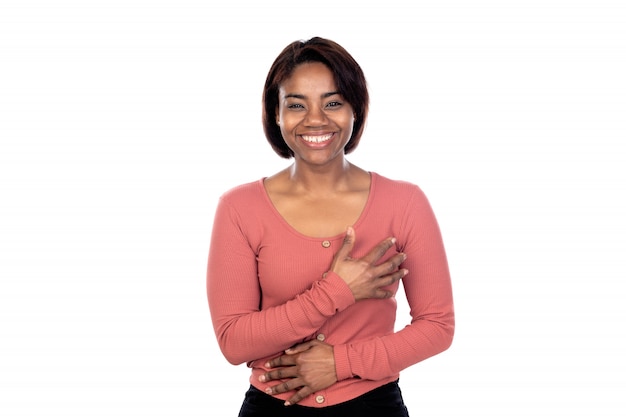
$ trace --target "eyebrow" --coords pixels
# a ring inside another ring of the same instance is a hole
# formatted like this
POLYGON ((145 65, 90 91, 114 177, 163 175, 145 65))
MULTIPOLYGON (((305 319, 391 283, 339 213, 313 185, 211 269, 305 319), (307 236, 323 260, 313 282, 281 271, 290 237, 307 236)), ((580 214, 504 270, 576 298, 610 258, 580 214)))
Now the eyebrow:
MULTIPOLYGON (((286 98, 290 98, 305 99, 306 97, 305 95, 292 93, 293 94, 287 94, 283 97, 286 98)), ((331 91, 333 92, 329 92, 322 94, 321 98, 326 98, 330 97, 334 95, 339 95, 341 94, 337 91, 331 91)))

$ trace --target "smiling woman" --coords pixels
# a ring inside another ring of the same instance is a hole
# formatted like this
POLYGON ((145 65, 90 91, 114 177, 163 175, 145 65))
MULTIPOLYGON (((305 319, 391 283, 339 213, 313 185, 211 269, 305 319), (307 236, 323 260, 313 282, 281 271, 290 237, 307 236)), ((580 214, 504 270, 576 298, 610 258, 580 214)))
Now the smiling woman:
POLYGON ((454 316, 450 276, 440 230, 427 199, 418 186, 405 182, 392 180, 353 165, 344 156, 358 147, 367 115, 369 97, 362 69, 344 48, 328 39, 314 38, 305 42, 294 42, 281 52, 268 73, 263 96, 263 125, 267 139, 280 157, 293 158, 292 164, 276 174, 230 190, 221 197, 215 215, 207 273, 208 300, 216 336, 223 354, 233 364, 247 363, 252 370, 249 387, 239 417, 272 416, 305 416, 314 408, 318 409, 315 415, 408 416, 398 384, 399 371, 449 348, 454 332, 454 316), (395 332, 396 294, 401 280, 413 318, 402 330, 395 332))
MULTIPOLYGON (((269 72, 265 84, 263 98, 263 125, 267 139, 278 154, 283 157, 289 158, 294 156, 293 152, 286 144, 283 139, 281 130, 274 118, 279 107, 280 91, 285 81, 293 76, 296 69, 303 64, 312 63, 322 63, 332 75, 332 83, 337 89, 327 90, 326 93, 338 93, 353 107, 354 119, 353 132, 345 148, 345 154, 349 153, 357 146, 363 132, 368 111, 369 97, 364 73, 359 65, 349 53, 342 47, 334 42, 319 38, 313 38, 306 42, 295 42, 287 46, 276 59, 269 72)), ((299 94, 289 90, 288 94, 299 94)))
POLYGON ((336 88, 333 75, 326 65, 318 62, 300 64, 288 79, 283 82, 279 90, 279 106, 277 114, 277 123, 284 141, 297 159, 307 160, 311 163, 322 165, 331 163, 337 158, 342 158, 345 146, 352 136, 352 129, 355 117, 351 105, 345 101, 336 88))

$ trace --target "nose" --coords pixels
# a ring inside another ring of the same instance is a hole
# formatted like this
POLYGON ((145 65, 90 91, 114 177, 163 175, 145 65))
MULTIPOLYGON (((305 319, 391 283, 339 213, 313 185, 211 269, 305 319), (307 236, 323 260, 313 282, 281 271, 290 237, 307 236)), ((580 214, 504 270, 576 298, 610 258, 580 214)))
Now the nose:
POLYGON ((320 107, 314 106, 307 111, 306 116, 304 121, 306 126, 316 126, 325 125, 327 122, 327 117, 324 111, 320 107))

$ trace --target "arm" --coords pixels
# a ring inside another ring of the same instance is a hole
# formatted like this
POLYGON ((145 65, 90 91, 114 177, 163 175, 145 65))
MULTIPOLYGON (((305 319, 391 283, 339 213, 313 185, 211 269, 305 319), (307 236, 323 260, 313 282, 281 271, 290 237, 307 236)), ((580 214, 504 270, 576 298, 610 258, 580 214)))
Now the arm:
POLYGON ((451 344, 454 331, 454 312, 450 277, 446 255, 439 227, 429 202, 418 188, 407 205, 399 239, 400 249, 407 254, 407 259, 401 266, 409 271, 402 281, 410 308, 411 323, 396 333, 357 343, 350 343, 334 346, 334 353, 338 380, 355 377, 377 380, 395 374, 412 365, 446 350, 451 344))
POLYGON ((294 404, 317 390, 325 388, 340 380, 356 377, 374 380, 383 379, 448 348, 452 340, 454 329, 454 315, 450 279, 445 252, 438 225, 426 197, 418 190, 411 200, 403 217, 401 247, 408 256, 402 266, 410 271, 403 280, 412 318, 411 323, 399 332, 359 342, 331 346, 314 340, 306 342, 286 351, 284 355, 271 360, 266 366, 277 368, 261 376, 262 382, 284 378, 292 379, 272 387, 267 393, 278 394, 300 388, 286 403, 294 404))
POLYGON ((260 305, 262 295, 257 276, 257 265, 255 249, 251 247, 236 211, 221 199, 216 212, 210 250, 207 277, 207 290, 212 319, 220 348, 229 362, 236 364, 272 355, 294 345, 313 333, 329 318, 351 305, 359 298, 383 298, 391 296, 390 292, 379 289, 399 280, 403 273, 396 268, 404 258, 403 254, 397 254, 379 265, 375 265, 394 243, 394 239, 386 239, 378 244, 364 258, 354 259, 348 257, 354 241, 353 231, 349 229, 344 244, 335 257, 333 268, 343 271, 341 277, 332 271, 318 278, 309 289, 283 304, 261 310, 260 305))
POLYGON ((310 289, 284 304, 260 311, 261 291, 258 280, 255 249, 250 246, 237 213, 227 202, 221 199, 216 211, 212 233, 207 272, 207 292, 211 315, 219 346, 228 361, 237 364, 272 355, 293 345, 316 331, 327 318, 355 303, 352 293, 339 277, 333 275, 325 278, 316 280, 310 289))

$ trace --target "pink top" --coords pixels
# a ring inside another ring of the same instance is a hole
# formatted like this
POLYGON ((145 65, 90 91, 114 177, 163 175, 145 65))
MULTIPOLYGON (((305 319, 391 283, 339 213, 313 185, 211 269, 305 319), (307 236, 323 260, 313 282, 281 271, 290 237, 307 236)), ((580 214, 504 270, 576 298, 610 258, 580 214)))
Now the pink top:
MULTIPOLYGON (((314 238, 303 235, 290 226, 273 206, 264 188, 263 179, 234 188, 221 197, 215 215, 208 265, 207 282, 208 298, 213 324, 220 347, 227 360, 233 364, 247 363, 252 369, 250 383, 262 390, 281 381, 259 382, 257 377, 267 371, 262 364, 295 344, 316 338, 333 345, 338 383, 302 400, 300 406, 323 407, 346 401, 398 378, 401 370, 447 349, 452 341, 454 330, 454 315, 450 276, 439 227, 426 197, 416 185, 388 179, 372 172, 370 191, 365 208, 354 226, 356 239, 352 257, 359 258, 384 239, 393 236, 397 239, 395 248, 391 248, 385 258, 401 251, 409 256, 403 265, 410 272, 402 280, 410 308, 411 323, 395 333, 396 298, 355 301, 351 291, 341 278, 333 273, 322 276, 330 267, 334 254, 341 247, 344 235, 314 238)), ((292 392, 277 396, 285 401, 292 392)))

